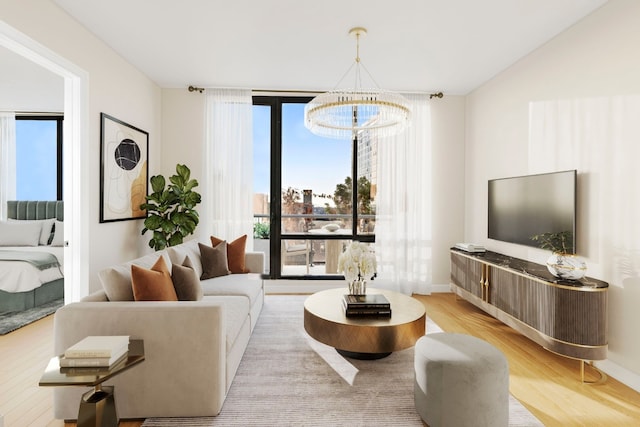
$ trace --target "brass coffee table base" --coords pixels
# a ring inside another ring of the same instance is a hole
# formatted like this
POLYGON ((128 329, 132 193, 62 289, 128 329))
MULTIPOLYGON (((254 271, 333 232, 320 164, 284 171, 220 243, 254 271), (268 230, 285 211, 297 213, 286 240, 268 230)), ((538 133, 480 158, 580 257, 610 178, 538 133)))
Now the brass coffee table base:
POLYGON ((335 349, 339 354, 347 358, 363 360, 376 360, 384 358, 392 354, 392 352, 378 353, 371 353, 353 352, 345 350, 335 349))

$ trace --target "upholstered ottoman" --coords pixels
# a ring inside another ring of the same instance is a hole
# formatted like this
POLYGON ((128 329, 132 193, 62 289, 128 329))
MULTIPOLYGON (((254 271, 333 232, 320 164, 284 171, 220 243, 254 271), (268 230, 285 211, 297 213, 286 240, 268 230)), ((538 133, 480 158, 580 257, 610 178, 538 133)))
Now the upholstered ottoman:
POLYGON ((422 419, 431 427, 450 426, 457 427, 472 426, 476 427, 487 426, 495 427, 508 426, 509 410, 509 380, 508 363, 503 353, 487 342, 469 335, 449 333, 434 333, 421 337, 415 344, 415 375, 414 398, 416 408, 422 419))

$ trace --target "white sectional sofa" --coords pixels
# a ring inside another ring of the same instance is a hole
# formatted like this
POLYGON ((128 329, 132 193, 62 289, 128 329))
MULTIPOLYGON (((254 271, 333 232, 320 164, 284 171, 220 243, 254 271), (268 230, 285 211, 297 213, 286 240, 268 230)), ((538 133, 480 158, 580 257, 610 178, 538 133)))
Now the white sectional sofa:
MULTIPOLYGON (((232 274, 201 281, 204 297, 197 301, 111 301, 104 290, 91 294, 80 302, 66 305, 57 311, 54 318, 54 350, 57 355, 84 337, 91 335, 128 335, 133 339, 144 339, 145 361, 107 381, 105 385, 115 385, 116 406, 119 418, 175 417, 186 416, 216 416, 221 409, 264 303, 264 289, 261 274, 264 268, 264 254, 247 252, 245 257, 246 267, 250 272, 245 274, 232 274)), ((198 241, 194 240, 102 271, 99 275, 105 289, 115 281, 130 282, 131 263, 148 268, 162 255, 166 262, 179 263, 188 255, 199 278, 202 270, 198 241)), ((77 418, 81 394, 89 389, 82 387, 55 387, 54 392, 54 413, 56 418, 70 420, 77 418)))

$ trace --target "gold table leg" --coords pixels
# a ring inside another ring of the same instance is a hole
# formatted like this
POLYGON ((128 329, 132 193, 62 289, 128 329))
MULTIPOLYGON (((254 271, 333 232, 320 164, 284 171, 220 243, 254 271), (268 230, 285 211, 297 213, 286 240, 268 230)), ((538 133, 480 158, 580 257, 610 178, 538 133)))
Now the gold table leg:
POLYGON ((89 391, 83 395, 81 399, 77 423, 77 427, 118 427, 118 419, 116 410, 113 386, 108 386, 102 387, 99 383, 94 389, 89 391))
POLYGON ((600 384, 606 381, 608 377, 606 374, 595 366, 592 361, 580 360, 580 364, 581 382, 584 384, 592 385, 596 384, 600 384), (589 365, 589 366, 599 374, 599 378, 594 381, 585 381, 585 364, 589 365))

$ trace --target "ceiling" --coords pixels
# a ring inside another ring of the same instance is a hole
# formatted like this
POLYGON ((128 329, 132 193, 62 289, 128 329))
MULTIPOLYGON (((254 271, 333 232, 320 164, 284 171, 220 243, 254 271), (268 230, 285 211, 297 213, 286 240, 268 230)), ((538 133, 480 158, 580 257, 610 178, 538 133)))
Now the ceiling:
POLYGON ((381 88, 402 91, 442 91, 448 94, 466 94, 476 88, 602 5, 606 0, 358 0, 330 0, 314 1, 292 0, 108 0, 52 0, 132 64, 163 88, 180 88, 192 85, 204 87, 245 87, 269 90, 332 90, 355 60, 356 40, 347 34, 352 27, 363 26, 369 31, 360 44, 360 56, 363 64, 381 88))

